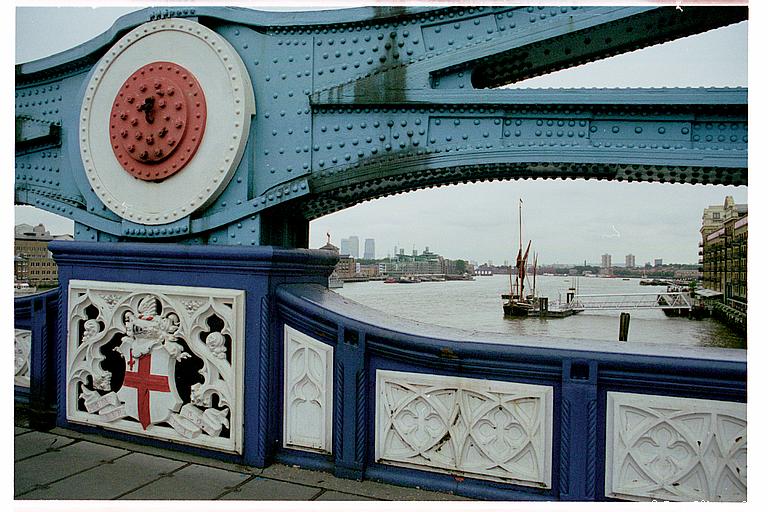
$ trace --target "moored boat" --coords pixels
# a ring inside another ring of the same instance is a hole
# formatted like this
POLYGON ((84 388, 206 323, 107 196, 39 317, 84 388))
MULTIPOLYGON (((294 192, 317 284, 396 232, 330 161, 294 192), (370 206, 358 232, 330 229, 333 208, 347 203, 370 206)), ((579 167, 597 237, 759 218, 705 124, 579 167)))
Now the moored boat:
POLYGON ((513 285, 510 266, 510 294, 501 296, 508 302, 503 303, 503 311, 505 316, 515 317, 524 316, 529 316, 535 309, 536 300, 534 294, 527 296, 524 294, 525 286, 526 265, 531 243, 530 239, 524 254, 522 250, 522 200, 520 200, 519 207, 519 248, 516 260, 516 271, 515 280, 513 285))

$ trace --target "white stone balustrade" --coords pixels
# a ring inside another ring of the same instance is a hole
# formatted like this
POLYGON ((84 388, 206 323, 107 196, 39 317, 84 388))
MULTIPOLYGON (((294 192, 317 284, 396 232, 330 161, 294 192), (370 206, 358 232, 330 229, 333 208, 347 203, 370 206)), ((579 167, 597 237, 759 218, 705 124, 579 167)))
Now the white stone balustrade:
POLYGON ((332 452, 333 402, 333 347, 320 342, 285 324, 284 331, 284 405, 283 428, 283 447, 328 453, 332 452))
POLYGON ((237 290, 71 280, 69 284, 67 358, 67 420, 154 438, 242 454, 243 419, 244 309, 245 292, 237 290), (178 368, 189 358, 201 366, 197 371, 178 372, 178 368))
POLYGON ((720 401, 639 394, 609 392, 607 396, 606 425, 606 469, 605 478, 606 496, 637 501, 663 500, 668 501, 746 501, 747 477, 747 435, 746 404, 720 401))
POLYGON ((376 412, 375 457, 377 462, 545 488, 551 488, 553 391, 551 387, 519 383, 378 370, 376 382, 376 412))

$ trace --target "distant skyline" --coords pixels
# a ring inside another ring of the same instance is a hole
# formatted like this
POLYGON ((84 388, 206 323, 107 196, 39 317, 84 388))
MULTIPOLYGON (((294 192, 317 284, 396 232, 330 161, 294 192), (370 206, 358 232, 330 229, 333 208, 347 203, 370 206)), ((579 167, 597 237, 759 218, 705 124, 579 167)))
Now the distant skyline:
POLYGON ((525 180, 516 182, 494 182, 417 191, 363 203, 351 209, 326 216, 311 223, 312 249, 325 245, 327 231, 334 245, 353 234, 376 239, 378 258, 391 254, 395 245, 410 255, 414 246, 420 255, 426 246, 433 252, 450 259, 471 259, 481 263, 491 260, 496 264, 515 260, 518 246, 518 225, 517 208, 518 196, 523 198, 523 239, 532 240, 531 251, 538 253, 540 263, 581 264, 585 261, 599 266, 602 254, 610 254, 615 264, 624 264, 626 255, 633 254, 638 267, 659 258, 668 263, 697 264, 701 222, 704 207, 723 203, 726 195, 731 195, 737 203, 747 203, 747 188, 679 184, 623 183, 578 180, 570 181, 525 180), (578 202, 588 192, 602 199, 602 208, 578 202), (667 247, 659 247, 658 239, 678 241, 667 247), (457 233, 467 233, 466 243, 452 237, 457 233), (497 221, 498 204, 508 204, 497 221), (649 195, 654 197, 657 210, 647 205, 649 195), (450 208, 435 207, 434 203, 456 205, 450 208), (318 229, 322 230, 322 240, 314 241, 318 229), (349 218, 352 211, 366 222, 349 218), (381 218, 381 210, 386 207, 386 217, 381 218), (574 250, 576 241, 584 247, 574 250))
MULTIPOLYGON (((335 245, 351 235, 376 239, 378 257, 382 257, 396 245, 409 251, 415 244, 420 253, 428 245, 432 251, 452 259, 471 258, 479 262, 513 260, 517 249, 517 201, 523 198, 524 239, 533 239, 532 248, 539 253, 539 261, 564 263, 599 262, 601 254, 611 253, 615 261, 623 261, 625 254, 635 254, 638 266, 658 258, 670 263, 695 263, 703 208, 720 203, 730 194, 737 203, 747 203, 747 187, 629 183, 575 180, 563 181, 523 180, 442 187, 376 199, 310 222, 310 248, 324 246, 328 231, 335 245)), ((518 83, 513 87, 747 87, 747 21, 709 32, 518 83)), ((107 30, 118 16, 136 8, 17 8, 16 62, 27 62, 80 44, 107 30)), ((15 223, 44 224, 55 234, 72 232, 72 221, 28 207, 16 207, 15 223)))

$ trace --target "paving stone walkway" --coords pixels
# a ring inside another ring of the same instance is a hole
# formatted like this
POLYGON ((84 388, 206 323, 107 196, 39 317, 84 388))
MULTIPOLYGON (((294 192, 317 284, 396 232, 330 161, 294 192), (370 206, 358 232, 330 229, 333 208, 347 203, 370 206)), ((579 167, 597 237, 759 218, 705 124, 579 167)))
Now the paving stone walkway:
POLYGON ((412 500, 438 501, 468 499, 458 496, 367 481, 360 482, 336 478, 332 474, 278 464, 262 469, 221 462, 200 457, 93 436, 62 429, 40 432, 16 425, 14 441, 14 498, 20 500, 74 499, 91 500, 281 500, 303 501, 316 500, 346 501, 383 500, 407 501, 412 500))

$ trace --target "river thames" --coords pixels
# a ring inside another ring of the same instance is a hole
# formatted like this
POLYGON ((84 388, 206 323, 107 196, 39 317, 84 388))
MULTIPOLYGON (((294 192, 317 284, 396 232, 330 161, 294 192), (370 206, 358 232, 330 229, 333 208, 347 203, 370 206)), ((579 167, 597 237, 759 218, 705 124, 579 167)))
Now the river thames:
MULTIPOLYGON (((334 290, 345 297, 392 315, 427 323, 473 331, 481 331, 507 334, 511 337, 524 336, 544 336, 618 341, 618 335, 620 310, 602 311, 587 311, 565 318, 507 318, 503 317, 501 293, 509 293, 510 286, 508 275, 476 276, 474 281, 425 282, 410 284, 386 284, 380 281, 345 283, 343 288, 334 290)), ((631 314, 628 342, 735 348, 746 348, 746 339, 714 319, 692 320, 685 318, 668 317, 660 310, 625 310, 631 314)), ((565 299, 566 289, 577 283, 579 294, 612 294, 666 292, 666 287, 639 285, 639 279, 631 279, 587 277, 574 278, 557 276, 538 276, 537 281, 537 295, 549 298, 550 304, 565 299)))

